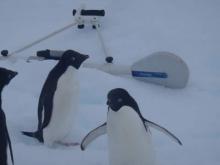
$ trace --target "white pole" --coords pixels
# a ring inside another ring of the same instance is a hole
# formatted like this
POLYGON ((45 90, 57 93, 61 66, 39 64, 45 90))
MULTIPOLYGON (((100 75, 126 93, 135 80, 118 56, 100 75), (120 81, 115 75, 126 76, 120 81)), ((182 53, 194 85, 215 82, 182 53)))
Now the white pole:
POLYGON ((130 66, 122 65, 118 65, 110 63, 101 64, 93 63, 83 63, 83 67, 86 68, 97 69, 104 72, 114 75, 131 75, 131 68, 130 66))
POLYGON ((95 16, 96 20, 94 21, 93 19, 92 24, 94 27, 95 25, 95 29, 97 32, 99 40, 100 40, 101 46, 104 52, 105 58, 110 57, 111 57, 108 52, 105 45, 104 41, 99 28, 100 28, 98 22, 97 23, 97 19, 95 16))
MULTIPOLYGON (((82 64, 82 67, 85 68, 95 69, 114 75, 119 75, 117 76, 124 75, 131 75, 131 66, 125 65, 121 65, 109 63, 99 64, 101 63, 90 63, 86 62, 82 64)), ((36 60, 41 61, 45 60, 45 58, 36 56, 31 56, 27 59, 26 60, 27 62, 31 62, 32 60, 36 60)))
POLYGON ((68 24, 68 25, 57 30, 37 40, 32 42, 32 43, 29 44, 17 50, 16 50, 9 54, 7 55, 9 56, 19 53, 39 43, 52 37, 59 33, 60 33, 68 29, 69 28, 74 26, 77 25, 77 22, 72 22, 74 23, 68 24))

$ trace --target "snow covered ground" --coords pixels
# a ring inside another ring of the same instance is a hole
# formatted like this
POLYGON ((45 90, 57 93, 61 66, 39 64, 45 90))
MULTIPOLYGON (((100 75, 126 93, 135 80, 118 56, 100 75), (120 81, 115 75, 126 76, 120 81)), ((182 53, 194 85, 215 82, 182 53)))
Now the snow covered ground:
MULTIPOLYGON (((76 125, 69 138, 78 142, 92 129, 106 121, 107 108, 106 104, 106 95, 109 90, 116 87, 126 88, 138 102, 143 116, 167 128, 182 140, 184 146, 178 146, 162 134, 152 130, 154 144, 156 149, 158 165, 193 165, 197 164, 204 165, 208 164, 215 165, 220 165, 220 112, 219 108, 220 92, 220 31, 220 1, 216 0, 182 0, 137 0, 133 1, 119 0, 115 1, 83 0, 67 0, 63 1, 55 0, 21 0, 17 1, 9 0, 0 0, 0 49, 14 50, 59 28, 73 21, 71 13, 73 8, 78 8, 82 2, 86 4, 88 8, 102 8, 106 10, 106 15, 102 22, 102 32, 109 52, 115 59, 115 63, 130 64, 156 51, 168 51, 178 54, 188 65, 190 69, 190 79, 186 89, 175 90, 141 82, 131 79, 116 77, 96 70, 84 69, 80 70, 81 91, 80 110, 76 125)), ((35 130, 37 126, 37 103, 41 88, 50 69, 55 65, 54 61, 35 62, 29 63, 21 60, 13 65, 7 61, 0 61, 1 67, 6 67, 18 71, 19 74, 3 92, 3 108, 6 114, 8 126, 12 141, 16 165, 22 165, 26 164, 33 165, 39 164, 66 165, 78 164, 83 165, 107 165, 108 161, 106 136, 99 138, 83 152, 77 147, 68 148, 59 146, 53 148, 49 148, 40 144, 34 140, 21 135, 20 130, 35 130)), ((103 54, 96 33, 89 27, 81 31, 75 28, 70 29, 17 55, 24 58, 35 54, 36 50, 51 49, 62 50, 73 49, 90 55, 90 61, 103 63, 103 54)))

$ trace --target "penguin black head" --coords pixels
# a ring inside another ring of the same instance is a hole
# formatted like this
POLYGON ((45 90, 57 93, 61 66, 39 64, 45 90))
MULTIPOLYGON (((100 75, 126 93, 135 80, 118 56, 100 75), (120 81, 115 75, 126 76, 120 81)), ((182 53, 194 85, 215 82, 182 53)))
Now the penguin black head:
POLYGON ((72 66, 77 69, 79 69, 79 68, 84 61, 88 58, 90 57, 88 55, 84 55, 72 50, 68 50, 64 52, 60 60, 60 62, 68 66, 72 66))
POLYGON ((18 74, 17 72, 3 68, 0 67, 0 87, 4 87, 5 85, 9 84, 9 83, 11 80, 12 79, 18 74))
POLYGON ((133 109, 139 113, 140 113, 139 110, 138 106, 136 102, 125 89, 119 88, 115 88, 117 89, 113 89, 108 93, 107 98, 107 104, 113 111, 117 112, 121 107, 125 106, 129 106, 133 108, 133 109))

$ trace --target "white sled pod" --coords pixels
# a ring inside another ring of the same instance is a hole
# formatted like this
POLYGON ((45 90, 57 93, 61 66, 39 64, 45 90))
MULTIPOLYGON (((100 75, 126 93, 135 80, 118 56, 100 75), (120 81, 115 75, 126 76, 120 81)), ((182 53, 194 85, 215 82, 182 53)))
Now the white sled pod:
POLYGON ((130 75, 134 78, 138 80, 150 83, 161 85, 170 88, 183 88, 186 86, 189 79, 189 70, 186 64, 181 58, 174 54, 169 52, 155 52, 146 57, 143 58, 134 63, 132 66, 121 65, 111 64, 113 63, 97 64, 86 63, 82 66, 89 68, 95 68, 102 71, 115 75, 119 76, 124 75, 130 75))
POLYGON ((186 85, 189 79, 189 70, 187 65, 181 58, 174 54, 169 52, 156 52, 134 63, 131 67, 132 76, 136 79, 147 82, 149 82, 171 88, 184 88, 186 85))

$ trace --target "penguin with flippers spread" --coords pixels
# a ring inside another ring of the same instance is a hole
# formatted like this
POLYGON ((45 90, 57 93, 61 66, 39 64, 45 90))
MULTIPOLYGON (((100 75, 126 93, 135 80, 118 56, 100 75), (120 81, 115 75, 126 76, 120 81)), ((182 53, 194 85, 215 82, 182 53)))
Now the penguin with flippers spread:
POLYGON ((88 133, 81 143, 81 149, 84 150, 93 140, 102 135, 107 133, 108 139, 109 153, 109 157, 110 165, 135 165, 133 164, 142 165, 155 165, 155 158, 153 146, 151 140, 151 136, 149 127, 153 127, 171 137, 174 141, 181 145, 182 145, 181 141, 173 134, 166 129, 146 119, 142 116, 140 111, 138 105, 132 96, 124 89, 120 88, 112 89, 108 94, 107 99, 108 110, 107 117, 107 122, 88 133))

